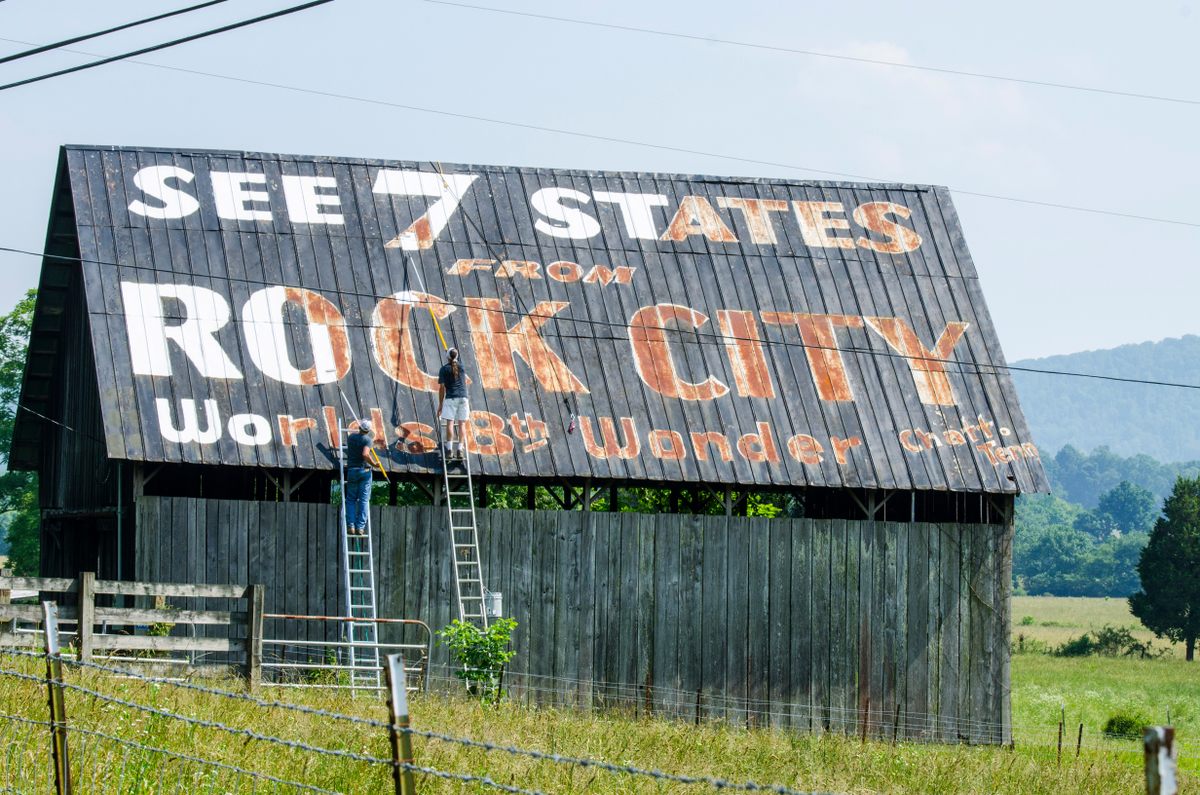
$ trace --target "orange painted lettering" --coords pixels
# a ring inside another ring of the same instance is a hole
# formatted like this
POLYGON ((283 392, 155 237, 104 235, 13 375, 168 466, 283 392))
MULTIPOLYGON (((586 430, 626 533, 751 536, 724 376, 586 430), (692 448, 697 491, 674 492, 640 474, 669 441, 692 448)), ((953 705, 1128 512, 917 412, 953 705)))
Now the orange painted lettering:
POLYGON ((424 371, 417 362, 415 347, 412 340, 411 327, 422 320, 421 316, 431 311, 441 321, 456 309, 439 297, 419 292, 402 292, 381 300, 373 311, 371 337, 374 357, 380 369, 392 379, 412 389, 429 392, 437 392, 437 376, 424 371))
POLYGON ((722 396, 729 391, 728 386, 712 375, 702 382, 696 383, 685 381, 679 377, 675 361, 666 337, 666 325, 673 320, 690 328, 699 328, 709 320, 707 316, 689 307, 672 304, 659 304, 640 308, 633 315, 630 322, 630 340, 636 369, 643 382, 652 389, 667 397, 689 400, 711 400, 722 396))
POLYGON ((603 444, 597 442, 591 419, 585 416, 579 416, 580 429, 585 448, 592 457, 602 459, 614 458, 631 459, 636 458, 641 450, 635 420, 631 417, 619 418, 624 438, 623 443, 618 437, 612 417, 599 417, 598 421, 602 438, 603 444))
POLYGON ((757 323, 752 312, 722 309, 717 311, 718 324, 725 337, 725 345, 738 395, 742 397, 775 398, 775 392, 766 359, 757 323))
POLYGON ((787 312, 762 312, 763 323, 779 325, 796 325, 806 348, 805 352, 820 400, 837 402, 854 400, 844 360, 838 347, 835 328, 857 328, 863 326, 863 320, 860 316, 814 314, 787 312))
POLYGON ((519 389, 515 359, 518 355, 526 362, 544 389, 554 392, 588 393, 588 389, 539 335, 538 329, 559 312, 570 305, 566 302, 543 301, 537 304, 531 313, 512 326, 507 326, 499 298, 465 297, 474 351, 483 386, 488 389, 519 389))
POLYGON ((905 357, 915 381, 919 398, 924 405, 956 406, 956 400, 944 365, 968 327, 968 323, 955 321, 948 322, 933 349, 926 348, 909 325, 903 319, 892 317, 866 317, 867 323, 886 340, 891 347, 905 357))
POLYGON ((709 240, 715 242, 738 242, 735 236, 704 197, 690 195, 683 198, 678 209, 661 238, 662 241, 681 241, 692 235, 702 234, 709 240))

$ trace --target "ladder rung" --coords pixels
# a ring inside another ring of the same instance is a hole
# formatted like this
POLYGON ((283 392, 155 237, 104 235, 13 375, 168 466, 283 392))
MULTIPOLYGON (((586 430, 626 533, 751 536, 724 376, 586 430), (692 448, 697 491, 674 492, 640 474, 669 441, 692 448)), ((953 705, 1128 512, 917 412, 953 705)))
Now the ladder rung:
POLYGON ((459 597, 460 601, 473 600, 482 600, 484 596, 480 595, 476 596, 472 595, 464 595, 459 597))
POLYGON ((470 543, 457 543, 453 546, 461 548, 463 547, 470 548, 474 548, 476 544, 470 543))
POLYGON ((351 585, 349 590, 356 591, 370 591, 374 589, 370 586, 357 586, 351 585))
POLYGON ((452 497, 468 497, 473 495, 469 490, 464 492, 447 492, 447 496, 452 497))

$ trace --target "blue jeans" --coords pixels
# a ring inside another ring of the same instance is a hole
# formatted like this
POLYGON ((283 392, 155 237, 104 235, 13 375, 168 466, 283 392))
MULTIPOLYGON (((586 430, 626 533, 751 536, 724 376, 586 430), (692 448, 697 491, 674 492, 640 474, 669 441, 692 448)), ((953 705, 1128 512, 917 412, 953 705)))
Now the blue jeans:
POLYGON ((347 528, 366 529, 372 480, 372 471, 365 467, 352 467, 347 469, 345 503, 347 528))

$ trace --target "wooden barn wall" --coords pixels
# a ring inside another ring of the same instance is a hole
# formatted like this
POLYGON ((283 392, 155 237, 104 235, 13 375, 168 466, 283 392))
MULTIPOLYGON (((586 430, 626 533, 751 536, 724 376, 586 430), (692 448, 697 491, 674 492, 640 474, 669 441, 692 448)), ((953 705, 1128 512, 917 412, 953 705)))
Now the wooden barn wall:
MULTIPOLYGON (((56 317, 60 349, 66 352, 57 358, 47 397, 46 414, 51 418, 63 418, 57 423, 40 419, 39 504, 46 512, 42 516, 41 573, 48 576, 73 576, 80 570, 95 570, 106 576, 115 576, 115 516, 104 514, 102 510, 116 505, 118 466, 107 458, 95 367, 87 315, 80 311, 64 311, 56 317)), ((71 272, 67 290, 72 299, 81 301, 82 283, 77 270, 71 272)))
MULTIPOLYGON (((825 731, 934 739, 996 743, 1010 740, 1008 628, 1011 532, 1006 526, 500 510, 478 512, 487 584, 504 594, 504 611, 519 622, 507 685, 514 697, 579 706, 617 706, 692 719, 714 718, 825 731)), ((341 597, 334 506, 161 498, 141 498, 138 505, 138 577, 155 580, 265 583, 268 612, 340 614, 341 597)), ((451 619, 453 588, 442 512, 434 507, 375 507, 374 511, 380 616, 419 618, 439 629, 451 619)), ((435 649, 435 670, 448 673, 445 650, 435 649)), ((269 628, 267 632, 314 632, 294 624, 269 628)))

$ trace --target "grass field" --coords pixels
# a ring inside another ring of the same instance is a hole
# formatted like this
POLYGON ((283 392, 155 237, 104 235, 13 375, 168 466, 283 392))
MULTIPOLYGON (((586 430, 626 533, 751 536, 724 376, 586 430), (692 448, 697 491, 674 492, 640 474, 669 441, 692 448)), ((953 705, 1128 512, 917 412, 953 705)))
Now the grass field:
POLYGON ((1122 599, 1073 597, 1019 596, 1012 599, 1012 634, 1015 641, 1019 635, 1055 647, 1072 638, 1105 625, 1133 628, 1133 633, 1139 640, 1152 642, 1155 647, 1169 649, 1172 656, 1183 657, 1183 645, 1155 638, 1129 611, 1127 601, 1122 599))
MULTIPOLYGON (((1101 736, 1102 724, 1116 710, 1141 712, 1150 720, 1163 721, 1168 705, 1180 737, 1184 792, 1200 784, 1200 689, 1195 684, 1200 668, 1179 659, 1058 658, 1040 654, 1019 654, 1013 658, 1013 720, 1016 749, 867 742, 844 736, 816 736, 649 719, 530 708, 511 703, 487 709, 463 697, 417 696, 410 709, 415 729, 686 775, 785 785, 798 790, 843 793, 996 793, 1006 795, 1045 793, 1142 793, 1140 744, 1101 736), (1068 729, 1062 765, 1056 761, 1057 723, 1064 707, 1068 729), (1079 723, 1084 723, 1084 747, 1076 760, 1074 745, 1079 723)), ((79 792, 113 793, 293 791, 180 757, 190 754, 331 790, 354 793, 391 791, 390 771, 386 766, 296 750, 100 700, 80 691, 67 691, 67 709, 72 726, 109 735, 71 734, 71 755, 79 792), (171 749, 170 756, 123 743, 171 749)), ((289 740, 381 758, 390 757, 386 731, 177 689, 70 669, 68 682, 162 710, 289 740)), ((417 764, 547 793, 705 792, 708 788, 543 761, 418 737, 415 742, 417 764)), ((43 792, 50 790, 47 727, 0 719, 0 791, 43 792)), ((1122 623, 1105 600, 1039 600, 1019 600, 1013 613, 1073 626, 1033 627, 1079 633, 1098 623, 1122 623)), ((0 674, 0 714, 45 720, 45 691, 39 683, 0 674)), ((269 696, 378 720, 385 716, 382 702, 325 691, 270 691, 269 696)), ((419 775, 420 792, 491 792, 490 788, 419 775)), ((0 656, 0 668, 37 678, 42 672, 36 662, 0 656)))

